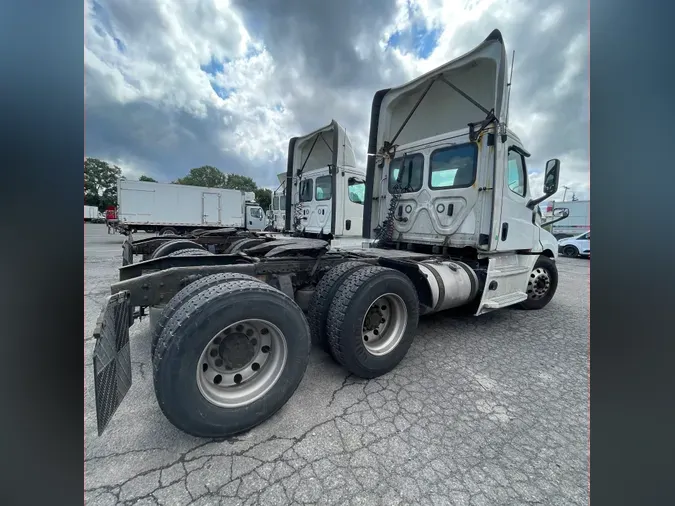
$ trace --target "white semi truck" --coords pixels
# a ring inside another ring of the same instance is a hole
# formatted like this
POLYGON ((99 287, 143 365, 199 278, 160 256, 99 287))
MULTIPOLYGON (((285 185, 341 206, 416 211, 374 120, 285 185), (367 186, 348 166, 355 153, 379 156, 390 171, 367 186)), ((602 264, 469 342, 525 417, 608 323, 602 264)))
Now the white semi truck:
POLYGON ((242 227, 224 226, 210 231, 201 229, 198 234, 180 238, 170 236, 142 239, 134 242, 131 237, 125 243, 124 265, 132 263, 134 254, 142 254, 145 259, 161 255, 176 254, 183 249, 206 249, 214 253, 232 253, 267 242, 291 237, 318 238, 329 240, 334 247, 360 243, 365 192, 365 170, 355 167, 355 158, 353 148, 344 128, 334 120, 327 125, 305 136, 292 138, 289 143, 286 173, 277 174, 280 184, 273 194, 271 205, 267 215, 268 223, 263 234, 249 226, 244 231, 242 227))
MULTIPOLYGON (((95 333, 94 367, 99 435, 103 432, 131 385, 129 328, 148 306, 165 304, 152 329, 153 378, 158 404, 170 422, 187 433, 202 437, 225 437, 248 430, 270 417, 288 401, 304 376, 313 336, 349 372, 363 378, 374 378, 389 372, 404 358, 414 339, 419 316, 461 306, 475 315, 514 305, 531 310, 543 309, 554 297, 557 285, 557 243, 551 234, 542 229, 537 204, 557 192, 560 164, 555 158, 546 164, 544 190, 530 188, 526 161, 530 154, 507 125, 508 107, 507 61, 503 38, 497 29, 472 51, 406 84, 376 92, 372 103, 361 244, 351 248, 330 247, 328 240, 297 238, 270 241, 220 256, 190 249, 124 266, 103 307, 95 333)), ((322 234, 339 229, 335 204, 324 222, 306 219, 305 233, 314 222, 322 234)), ((333 189, 342 171, 329 170, 333 189)), ((289 163, 289 178, 297 169, 289 163)))
POLYGON ((356 166, 354 150, 344 128, 336 121, 332 119, 331 123, 303 137, 295 137, 290 140, 287 160, 285 229, 299 236, 332 240, 341 237, 361 237, 365 188, 365 170, 356 166))
POLYGON ((116 229, 125 234, 141 231, 163 235, 179 235, 199 230, 210 230, 228 227, 240 230, 263 230, 267 224, 262 208, 255 201, 254 192, 243 192, 238 190, 126 180, 121 177, 118 181, 118 204, 116 229))

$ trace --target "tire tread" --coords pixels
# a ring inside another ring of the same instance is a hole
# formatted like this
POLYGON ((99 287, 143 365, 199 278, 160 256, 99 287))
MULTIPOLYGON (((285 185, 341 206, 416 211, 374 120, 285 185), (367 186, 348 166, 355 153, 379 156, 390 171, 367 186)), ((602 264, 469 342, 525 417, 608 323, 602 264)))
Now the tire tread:
POLYGON ((367 263, 358 261, 347 261, 332 268, 321 278, 316 288, 308 309, 308 321, 310 328, 313 341, 318 344, 326 351, 330 350, 328 343, 326 332, 328 313, 332 301, 335 296, 335 290, 339 288, 338 285, 343 278, 358 269, 370 266, 367 263))

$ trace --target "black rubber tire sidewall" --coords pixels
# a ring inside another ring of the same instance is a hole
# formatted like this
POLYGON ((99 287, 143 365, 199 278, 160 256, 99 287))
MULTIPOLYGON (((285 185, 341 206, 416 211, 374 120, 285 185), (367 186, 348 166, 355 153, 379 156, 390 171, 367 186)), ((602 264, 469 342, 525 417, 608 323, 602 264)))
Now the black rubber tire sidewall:
POLYGON ((184 287, 174 295, 164 307, 156 323, 151 330, 151 358, 154 357, 156 348, 168 321, 176 312, 184 304, 201 291, 213 286, 231 281, 244 280, 263 282, 249 275, 237 273, 217 273, 198 279, 184 287))
POLYGON ((579 253, 578 249, 574 246, 567 245, 569 246, 563 246, 563 252, 565 256, 573 258, 578 257, 579 253))
POLYGON ((151 254, 150 258, 154 259, 160 257, 169 255, 171 253, 185 249, 205 249, 200 245, 193 241, 182 239, 178 239, 174 240, 168 241, 161 245, 151 254))
POLYGON ((392 370, 406 355, 411 345, 417 330, 419 315, 419 301, 415 287, 405 275, 395 270, 381 267, 368 267, 358 270, 344 278, 330 307, 327 324, 328 341, 333 357, 351 373, 362 378, 372 378, 380 376, 392 370), (372 303, 380 296, 387 293, 394 293, 400 296, 408 310, 406 331, 395 349, 383 356, 376 356, 369 353, 364 346, 362 340, 362 324, 364 316, 372 303))
POLYGON ((326 324, 328 317, 330 306, 341 284, 343 279, 356 270, 370 265, 366 263, 357 261, 349 261, 331 268, 321 279, 317 285, 314 295, 311 299, 307 314, 307 317, 311 332, 313 343, 317 345, 330 354, 331 352, 326 333, 326 324))
POLYGON ((164 227, 159 231, 158 235, 162 236, 163 235, 178 235, 177 230, 171 227, 164 227), (168 233, 166 232, 170 232, 170 234, 168 233))
POLYGON ((279 410, 293 394, 302 379, 309 360, 310 344, 309 330, 302 311, 292 300, 281 292, 267 285, 248 281, 234 281, 221 285, 213 286, 191 299, 192 307, 184 306, 173 316, 166 329, 172 333, 171 338, 164 341, 164 346, 158 347, 153 360, 154 385, 158 402, 164 414, 174 426, 187 433, 199 437, 229 437, 248 430, 260 424, 279 410), (267 394, 247 406, 227 409, 213 405, 202 396, 196 381, 196 368, 203 349, 218 332, 233 323, 250 318, 266 319, 275 325, 285 334, 288 352, 287 361, 281 377, 267 394))
POLYGON ((529 299, 518 304, 517 307, 521 309, 530 310, 536 310, 541 309, 547 305, 553 298, 557 290, 558 282, 558 274, 556 262, 550 258, 542 255, 538 257, 532 270, 542 267, 546 268, 551 278, 551 286, 546 296, 540 299, 529 299))

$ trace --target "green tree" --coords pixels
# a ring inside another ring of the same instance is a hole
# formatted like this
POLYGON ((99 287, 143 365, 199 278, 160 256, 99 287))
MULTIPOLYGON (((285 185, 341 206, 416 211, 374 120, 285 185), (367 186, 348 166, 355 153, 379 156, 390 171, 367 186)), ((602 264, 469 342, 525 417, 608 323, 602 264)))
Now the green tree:
POLYGON ((139 179, 139 181, 144 182, 152 182, 157 183, 157 180, 145 175, 141 175, 139 179))
POLYGON ((260 188, 255 190, 255 199, 258 204, 262 207, 265 212, 270 209, 272 197, 272 191, 268 189, 264 188, 260 188))
POLYGON ((253 179, 249 177, 237 174, 229 174, 224 188, 231 189, 235 189, 247 192, 254 192, 257 188, 257 186, 253 179))
POLYGON ((198 186, 213 188, 226 188, 227 176, 215 167, 207 165, 191 169, 187 175, 174 181, 175 184, 198 186))
POLYGON ((96 158, 88 157, 84 159, 84 205, 98 206, 99 210, 104 210, 107 206, 117 205, 117 181, 121 176, 121 168, 117 166, 96 158))

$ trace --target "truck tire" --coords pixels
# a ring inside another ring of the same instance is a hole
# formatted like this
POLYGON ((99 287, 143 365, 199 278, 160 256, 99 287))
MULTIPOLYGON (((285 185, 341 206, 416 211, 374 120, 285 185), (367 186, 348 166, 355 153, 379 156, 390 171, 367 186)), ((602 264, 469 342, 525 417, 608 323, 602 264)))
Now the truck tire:
POLYGON ((177 230, 171 227, 164 227, 159 231, 158 235, 161 236, 174 235, 178 235, 177 230))
POLYGON ((170 318, 153 358, 153 376, 156 395, 160 408, 169 421, 180 430, 197 437, 229 437, 257 426, 278 411, 294 393, 304 375, 308 363, 311 344, 309 329, 303 313, 291 298, 269 285, 255 281, 239 280, 212 286, 196 294, 170 318))
POLYGON ((520 303, 517 307, 521 309, 530 310, 540 309, 546 306, 552 299, 557 289, 558 281, 558 273, 555 261, 545 256, 539 256, 535 264, 529 279, 527 290, 528 299, 520 303))
POLYGON ((217 273, 201 278, 189 284, 176 293, 164 307, 149 308, 149 312, 152 336, 151 337, 151 357, 154 356, 156 348, 162 333, 168 321, 176 312, 181 307, 194 296, 198 293, 209 288, 229 281, 246 280, 264 283, 251 275, 236 273, 217 273))
POLYGON ((326 324, 331 303, 344 278, 358 269, 370 266, 366 263, 357 261, 349 261, 331 268, 320 280, 315 290, 308 309, 308 315, 307 317, 311 333, 313 343, 319 346, 328 353, 331 353, 326 332, 326 324))
POLYGON ((165 256, 173 257, 192 256, 208 256, 213 255, 208 251, 207 251, 202 248, 188 248, 175 251, 165 256))
POLYGON ((330 306, 327 322, 327 331, 328 341, 333 357, 351 373, 362 378, 372 378, 380 376, 392 370, 405 356, 412 343, 417 327, 419 315, 419 301, 415 287, 407 276, 393 269, 380 267, 367 267, 355 271, 343 279, 330 306))
POLYGON ((160 245, 152 254, 149 258, 158 258, 180 250, 189 249, 205 249, 200 245, 193 241, 182 239, 177 239, 168 241, 160 245))
POLYGON ((234 241, 227 250, 227 253, 230 254, 239 252, 251 247, 256 246, 265 242, 263 239, 253 238, 245 238, 234 241))
POLYGON ((575 246, 571 245, 566 245, 568 246, 564 246, 562 252, 564 256, 571 257, 577 257, 579 256, 579 252, 577 248, 575 246))

